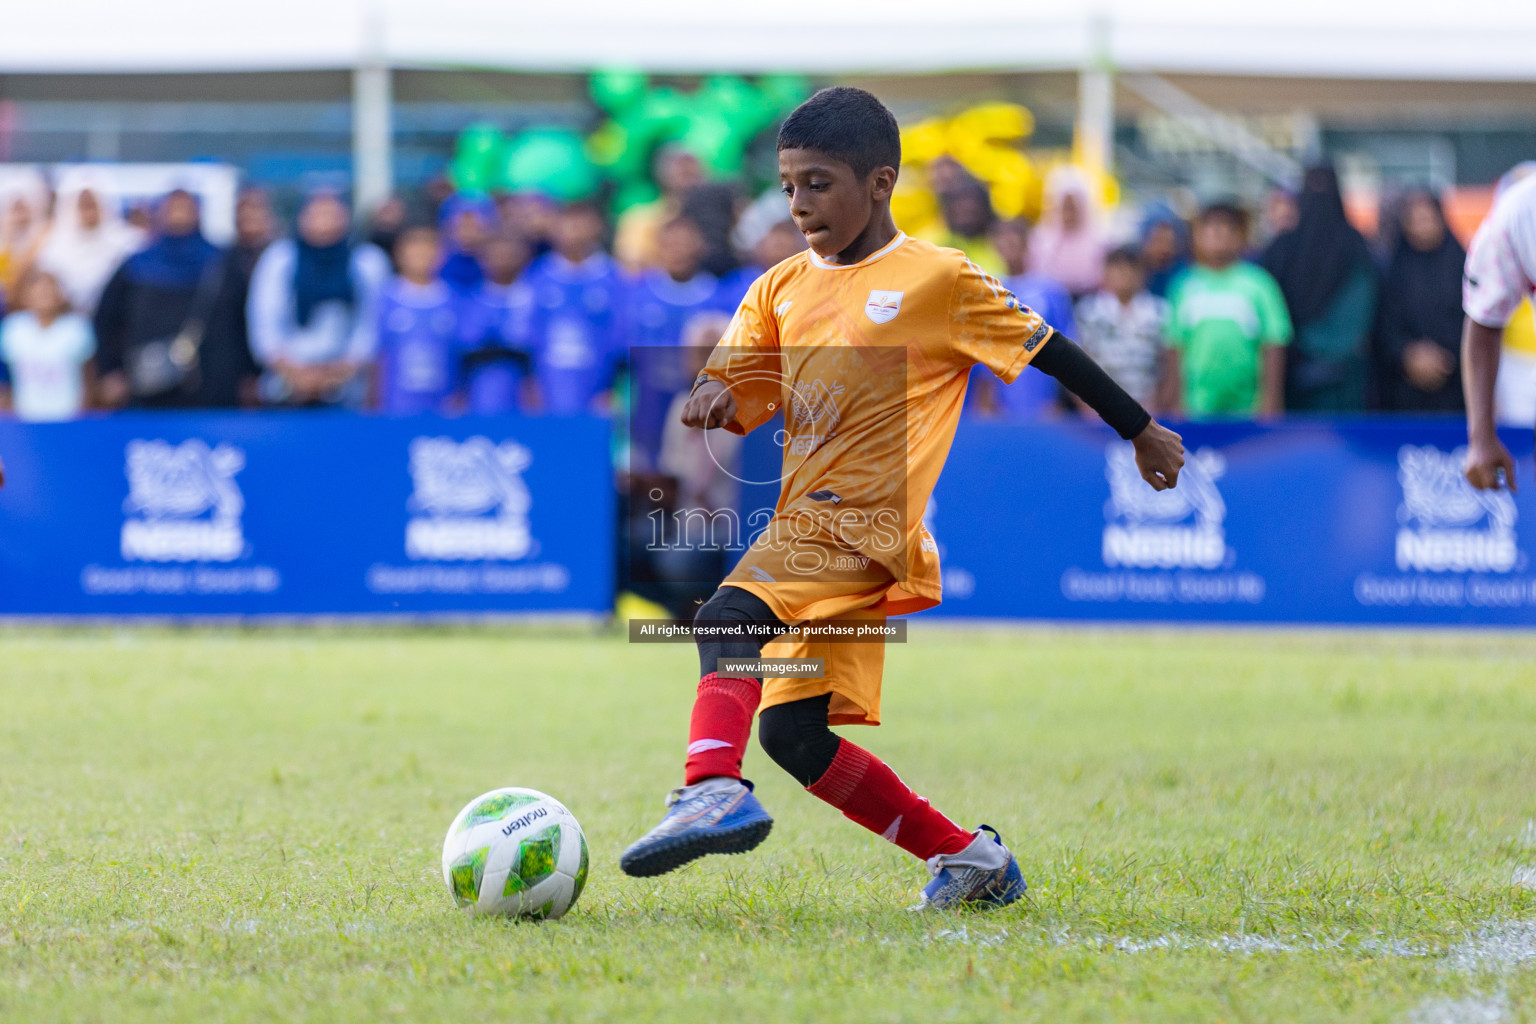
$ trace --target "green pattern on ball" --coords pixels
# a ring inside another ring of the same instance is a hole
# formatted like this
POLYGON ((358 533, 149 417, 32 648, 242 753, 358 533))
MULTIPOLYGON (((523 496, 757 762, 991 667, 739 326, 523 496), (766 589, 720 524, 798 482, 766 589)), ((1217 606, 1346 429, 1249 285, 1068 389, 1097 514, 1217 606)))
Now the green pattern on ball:
POLYGON ((584 835, 580 835, 580 858, 578 870, 574 878, 573 890, 570 899, 570 904, 574 904, 581 894, 587 879, 589 860, 588 850, 584 835))
POLYGON ((471 906, 477 901, 486 861, 490 847, 486 846, 474 851, 467 852, 450 869, 454 898, 459 907, 471 906))
POLYGON ((527 888, 531 887, 554 873, 558 861, 561 830, 560 825, 553 825, 521 841, 519 858, 516 873, 527 888))
POLYGON ((455 831, 460 832, 483 823, 501 819, 514 810, 538 802, 538 797, 521 794, 499 793, 477 803, 455 831))

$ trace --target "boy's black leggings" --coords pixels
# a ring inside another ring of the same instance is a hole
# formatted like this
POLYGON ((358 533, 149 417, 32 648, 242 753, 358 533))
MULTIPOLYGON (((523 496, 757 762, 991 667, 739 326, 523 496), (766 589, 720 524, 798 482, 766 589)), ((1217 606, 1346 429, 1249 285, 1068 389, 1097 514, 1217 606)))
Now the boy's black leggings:
MULTIPOLYGON (((809 787, 824 775, 843 741, 827 727, 831 695, 825 694, 768 708, 759 715, 759 742, 768 755, 803 786, 809 787)), ((724 584, 699 610, 694 621, 698 623, 751 623, 784 626, 765 602, 750 591, 724 584)), ((698 643, 701 676, 716 672, 719 658, 757 658, 774 631, 770 628, 752 639, 701 639, 698 643)))

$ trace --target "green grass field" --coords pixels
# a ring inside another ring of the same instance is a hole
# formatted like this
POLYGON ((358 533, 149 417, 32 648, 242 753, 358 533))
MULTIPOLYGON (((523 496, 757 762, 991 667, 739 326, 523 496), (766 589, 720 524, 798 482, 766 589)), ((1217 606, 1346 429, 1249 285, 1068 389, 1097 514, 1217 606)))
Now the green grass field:
POLYGON ((852 731, 956 819, 995 824, 1021 857, 1031 898, 997 913, 914 915, 905 910, 926 877, 920 865, 802 792, 754 749, 748 765, 777 827, 754 855, 706 861, 656 881, 629 880, 615 866, 622 846, 654 822, 679 771, 694 676, 693 650, 559 631, 292 632, 0 631, 0 1019, 7 1021, 429 1020, 458 1021, 1399 1021, 1420 1024, 1536 1020, 1536 892, 1511 883, 1536 852, 1536 636, 1336 633, 948 632, 922 626, 888 656, 884 727, 852 731), (507 783, 549 790, 578 814, 593 849, 592 878, 578 907, 558 923, 526 924, 463 917, 443 887, 437 859, 447 823, 474 794, 507 783))

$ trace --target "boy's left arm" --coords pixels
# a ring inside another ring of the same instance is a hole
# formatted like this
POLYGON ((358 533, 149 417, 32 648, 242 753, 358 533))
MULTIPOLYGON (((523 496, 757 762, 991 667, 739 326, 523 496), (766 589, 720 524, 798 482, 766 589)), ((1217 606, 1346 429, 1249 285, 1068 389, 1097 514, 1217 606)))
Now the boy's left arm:
POLYGON ((1052 377, 1094 411, 1123 438, 1132 442, 1141 476, 1157 491, 1175 487, 1184 462, 1184 449, 1179 435, 1157 423, 1149 413, 1072 340, 1055 331, 1034 358, 1032 365, 1052 377))
POLYGON ((1265 418, 1281 416, 1284 411, 1284 392, 1287 362, 1287 348, 1294 338, 1294 328, 1282 293, 1277 283, 1266 274, 1261 279, 1256 305, 1259 316, 1261 352, 1260 403, 1258 414, 1265 418))
POLYGON ((1262 349, 1261 386, 1259 416, 1264 417, 1274 417, 1282 415, 1284 411, 1284 386, 1287 362, 1287 348, 1282 345, 1265 344, 1262 349))
POLYGON ((966 362, 984 364, 1006 383, 1012 383, 1028 364, 1050 375, 1100 415, 1116 431, 1135 446, 1137 465, 1144 479, 1157 491, 1175 486, 1184 460, 1180 436, 1154 422, 1150 414, 1072 341, 1023 304, 999 282, 967 259, 960 266, 952 294, 950 343, 955 354, 966 362))

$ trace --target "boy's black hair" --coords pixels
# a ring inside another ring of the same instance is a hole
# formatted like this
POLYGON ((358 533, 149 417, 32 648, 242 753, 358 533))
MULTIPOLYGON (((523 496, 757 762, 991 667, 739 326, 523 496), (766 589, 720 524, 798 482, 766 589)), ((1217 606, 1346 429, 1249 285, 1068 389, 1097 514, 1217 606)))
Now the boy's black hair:
POLYGON ((1128 245, 1115 248, 1108 253, 1105 258, 1106 265, 1117 263, 1127 265, 1139 270, 1143 265, 1141 254, 1138 248, 1128 245))
POLYGON ((1202 222, 1212 219, 1225 220, 1239 232, 1246 235, 1249 225, 1249 215, 1247 210, 1235 200, 1222 199, 1209 203, 1202 208, 1198 219, 1202 222))
POLYGON ((885 166, 899 169, 901 158, 899 128, 893 114, 871 93, 854 87, 838 86, 820 90, 794 110, 782 123, 777 140, 778 150, 793 148, 816 150, 848 165, 858 177, 864 178, 877 168, 885 166))

